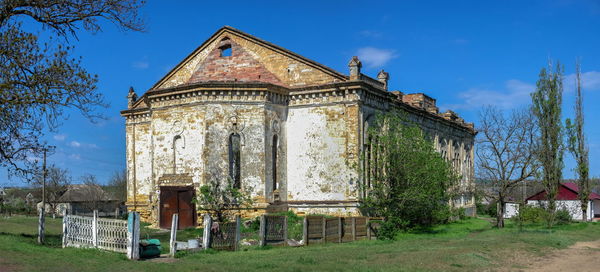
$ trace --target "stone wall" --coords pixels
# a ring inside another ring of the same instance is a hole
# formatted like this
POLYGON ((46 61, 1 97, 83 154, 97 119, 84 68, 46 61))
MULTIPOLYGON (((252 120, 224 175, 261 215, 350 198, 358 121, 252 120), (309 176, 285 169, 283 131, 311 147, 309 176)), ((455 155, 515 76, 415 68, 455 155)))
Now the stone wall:
POLYGON ((288 207, 311 213, 312 209, 304 208, 307 204, 318 207, 337 205, 339 201, 344 202, 357 200, 357 184, 358 180, 356 170, 353 166, 357 157, 357 142, 358 108, 357 104, 351 105, 338 104, 336 105, 290 108, 287 125, 288 131, 295 131, 288 135, 288 155, 287 159, 288 171, 288 207))
POLYGON ((376 80, 360 73, 360 61, 355 57, 351 62, 353 74, 348 77, 282 48, 225 26, 186 58, 139 99, 131 89, 129 96, 129 109, 122 112, 126 119, 128 186, 128 208, 141 212, 143 220, 157 224, 160 216, 159 199, 161 186, 191 186, 196 189, 212 178, 223 180, 228 176, 228 152, 229 136, 234 132, 241 136, 241 189, 248 191, 255 201, 253 215, 266 211, 269 207, 279 205, 299 213, 323 213, 335 215, 358 215, 359 159, 365 139, 364 132, 377 112, 398 109, 406 111, 409 117, 426 131, 437 148, 464 176, 460 188, 465 193, 454 203, 460 206, 472 205, 472 196, 468 196, 473 174, 473 149, 475 130, 452 112, 439 114, 434 99, 422 94, 404 94, 400 92, 386 92, 388 74, 382 71, 376 80), (223 50, 231 48, 231 56, 223 56, 223 50))
POLYGON ((164 89, 208 79, 217 79, 215 75, 221 75, 221 80, 236 79, 231 75, 242 73, 242 77, 247 81, 267 82, 281 84, 290 87, 307 86, 338 82, 345 80, 344 76, 330 69, 289 51, 234 29, 226 27, 220 30, 179 64, 152 88, 155 89, 164 89), (236 65, 235 73, 217 73, 210 77, 205 77, 197 73, 197 71, 208 71, 202 68, 207 61, 212 64, 214 71, 219 69, 218 65, 223 63, 215 63, 215 58, 218 54, 218 48, 222 46, 224 38, 232 44, 232 54, 239 54, 239 61, 229 57, 225 62, 230 62, 236 65), (260 71, 247 69, 243 67, 258 67, 256 61, 260 61, 260 71), (268 74, 267 77, 257 78, 261 74, 268 74))

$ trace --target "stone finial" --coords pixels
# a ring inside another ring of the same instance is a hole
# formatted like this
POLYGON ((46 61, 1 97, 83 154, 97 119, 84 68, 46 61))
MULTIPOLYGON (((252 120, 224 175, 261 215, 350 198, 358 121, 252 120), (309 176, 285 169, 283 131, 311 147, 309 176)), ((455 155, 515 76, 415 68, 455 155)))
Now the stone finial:
POLYGON ((360 79, 360 76, 362 64, 360 60, 359 60, 357 56, 353 56, 349 63, 348 64, 350 75, 350 80, 356 80, 360 79))
POLYGON ((130 87, 129 90, 128 94, 126 98, 128 99, 128 108, 130 108, 131 109, 136 101, 137 101, 137 94, 135 92, 133 87, 130 87))
POLYGON ((388 89, 388 85, 389 73, 385 72, 383 69, 378 73, 377 77, 379 81, 383 83, 383 86, 386 91, 388 89))

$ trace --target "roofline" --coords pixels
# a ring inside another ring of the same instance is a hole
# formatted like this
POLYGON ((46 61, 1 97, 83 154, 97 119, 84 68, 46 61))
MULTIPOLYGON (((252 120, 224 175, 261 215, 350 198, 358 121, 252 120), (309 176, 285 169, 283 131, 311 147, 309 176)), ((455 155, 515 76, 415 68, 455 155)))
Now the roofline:
MULTIPOLYGON (((167 95, 174 92, 181 91, 192 91, 197 88, 230 88, 242 89, 247 88, 262 89, 274 91, 287 92, 289 95, 302 94, 303 92, 315 90, 317 91, 332 88, 339 88, 358 87, 376 93, 389 99, 390 103, 405 110, 416 114, 420 114, 449 125, 464 130, 473 135, 477 135, 477 131, 473 128, 468 127, 454 121, 446 119, 438 114, 434 114, 424 109, 413 107, 397 99, 391 92, 372 85, 362 80, 354 80, 350 81, 336 82, 316 85, 304 86, 289 88, 271 83, 259 82, 241 82, 229 81, 231 82, 216 81, 200 82, 180 85, 162 89, 150 90, 143 95, 139 100, 145 99, 157 95, 167 95)), ((131 114, 148 112, 149 108, 134 109, 121 110, 120 114, 123 116, 131 114)))
MULTIPOLYGON (((572 192, 577 194, 578 196, 579 194, 579 192, 572 189, 565 185, 565 183, 561 182, 560 185, 561 186, 572 192)), ((532 198, 545 192, 545 189, 542 190, 527 198, 526 197, 526 201, 528 201, 532 198)), ((595 194, 593 193, 595 192, 590 192, 590 194, 589 193, 588 197, 590 200, 595 199, 600 199, 600 198, 591 198, 590 195, 595 194)))
POLYGON ((152 86, 149 90, 156 90, 158 86, 165 82, 167 79, 181 69, 184 64, 199 53, 203 49, 221 34, 227 32, 240 36, 242 38, 256 42, 277 51, 279 51, 292 58, 308 63, 316 68, 341 80, 347 80, 349 77, 331 68, 293 52, 289 50, 239 30, 229 26, 224 26, 218 30, 180 62, 164 76, 152 86))

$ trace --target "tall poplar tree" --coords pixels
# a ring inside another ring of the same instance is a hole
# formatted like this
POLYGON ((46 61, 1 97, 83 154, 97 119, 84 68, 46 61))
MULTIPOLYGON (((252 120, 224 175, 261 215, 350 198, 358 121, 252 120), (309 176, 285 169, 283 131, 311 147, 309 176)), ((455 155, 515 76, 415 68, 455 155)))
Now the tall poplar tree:
POLYGON ((548 215, 546 219, 548 227, 552 227, 555 221, 556 207, 556 199, 562 178, 563 160, 563 130, 561 117, 562 113, 563 73, 563 68, 558 61, 554 67, 550 61, 547 68, 542 68, 540 72, 535 91, 531 94, 532 100, 532 107, 537 123, 539 129, 540 137, 539 147, 536 153, 542 166, 541 177, 546 193, 547 199, 547 209, 548 215))
POLYGON ((584 130, 583 102, 583 98, 581 86, 581 76, 580 63, 577 61, 576 68, 576 91, 575 114, 575 120, 568 119, 566 120, 567 142, 568 149, 575 159, 577 164, 576 171, 578 175, 578 179, 577 181, 579 189, 578 198, 581 203, 582 219, 587 222, 587 215, 589 196, 591 189, 589 177, 589 168, 588 147, 586 146, 584 130))

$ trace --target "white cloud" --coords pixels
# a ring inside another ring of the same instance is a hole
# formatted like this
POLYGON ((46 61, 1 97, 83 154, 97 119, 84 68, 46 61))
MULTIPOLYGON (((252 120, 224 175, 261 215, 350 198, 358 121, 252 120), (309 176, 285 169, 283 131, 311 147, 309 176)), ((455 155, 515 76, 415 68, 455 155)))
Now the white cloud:
POLYGON ((99 149, 99 148, 96 144, 90 143, 83 143, 76 141, 72 141, 68 143, 68 146, 76 148, 82 148, 95 149, 99 149))
POLYGON ((459 93, 458 96, 463 102, 458 104, 446 105, 443 108, 460 109, 474 109, 479 108, 484 105, 493 105, 503 109, 508 109, 517 107, 521 105, 529 103, 530 99, 530 93, 535 90, 535 86, 525 82, 513 79, 506 81, 504 89, 500 91, 483 88, 472 88, 466 91, 459 93))
POLYGON ((53 136, 53 139, 59 141, 64 141, 67 137, 67 135, 63 134, 57 134, 53 136))
POLYGON ((81 147, 81 143, 77 141, 71 141, 68 145, 72 147, 76 147, 77 148, 81 147))
POLYGON ((392 59, 397 57, 395 50, 387 49, 382 49, 371 47, 365 47, 357 50, 357 55, 359 58, 366 66, 371 68, 380 67, 384 65, 392 59))
POLYGON ((28 162, 32 162, 36 163, 42 160, 41 158, 33 155, 28 155, 26 158, 26 159, 28 162))
MULTIPOLYGON (((600 72, 596 71, 588 71, 590 72, 585 72, 581 74, 582 89, 585 91, 595 91, 600 90, 600 72)), ((576 86, 576 74, 570 74, 565 76, 564 83, 564 87, 566 92, 570 92, 575 90, 576 86)))
POLYGON ((75 154, 70 154, 69 157, 70 159, 75 160, 81 160, 81 156, 82 155, 78 154, 73 153, 75 154))
POLYGON ((145 69, 149 68, 149 64, 150 65, 147 57, 143 57, 141 60, 135 61, 132 63, 132 67, 138 69, 145 69))
POLYGON ((149 68, 149 63, 146 61, 137 61, 132 63, 132 67, 138 69, 145 69, 149 68))
MULTIPOLYGON (((462 103, 446 105, 441 107, 453 109, 477 109, 484 105, 492 105, 497 106, 503 109, 509 109, 530 103, 530 93, 535 90, 535 85, 518 80, 507 80, 503 89, 497 90, 493 90, 485 88, 472 88, 458 94, 459 99, 463 101, 462 103)), ((583 72, 581 76, 582 82, 582 87, 584 91, 596 91, 600 90, 600 72, 596 71, 583 72)), ((565 76, 564 81, 564 92, 571 92, 575 90, 575 74, 570 74, 565 76)))

